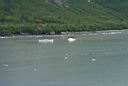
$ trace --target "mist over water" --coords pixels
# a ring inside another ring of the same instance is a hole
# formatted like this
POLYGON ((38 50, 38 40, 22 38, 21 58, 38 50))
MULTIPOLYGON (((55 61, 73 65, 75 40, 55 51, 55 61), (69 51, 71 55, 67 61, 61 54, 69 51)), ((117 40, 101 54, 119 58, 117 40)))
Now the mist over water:
POLYGON ((77 35, 75 38, 76 38, 76 42, 69 43, 67 39, 67 36, 57 37, 53 37, 54 41, 54 43, 39 43, 38 41, 39 39, 43 39, 43 37, 24 37, 16 38, 18 37, 10 38, 1 38, 0 41, 0 85, 3 86, 124 86, 128 85, 128 67, 128 34, 127 29, 126 31, 118 32, 106 32, 90 34, 77 35), (68 59, 65 59, 65 55, 67 55, 68 59))

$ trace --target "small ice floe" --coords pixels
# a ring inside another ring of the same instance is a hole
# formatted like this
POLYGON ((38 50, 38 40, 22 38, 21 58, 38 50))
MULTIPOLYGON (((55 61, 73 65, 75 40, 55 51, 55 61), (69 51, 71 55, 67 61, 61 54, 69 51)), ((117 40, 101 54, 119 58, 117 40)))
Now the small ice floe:
POLYGON ((68 41, 71 42, 73 42, 77 40, 75 38, 71 38, 72 37, 68 38, 68 41))
POLYGON ((67 53, 65 53, 65 60, 68 60, 69 58, 69 54, 67 53))
POLYGON ((9 65, 7 64, 3 64, 4 67, 9 67, 9 65))
POLYGON ((32 70, 35 72, 38 70, 35 68, 32 70))
POLYGON ((96 58, 94 57, 91 58, 92 61, 96 61, 96 58))
POLYGON ((54 39, 39 39, 38 42, 41 43, 54 43, 54 39))

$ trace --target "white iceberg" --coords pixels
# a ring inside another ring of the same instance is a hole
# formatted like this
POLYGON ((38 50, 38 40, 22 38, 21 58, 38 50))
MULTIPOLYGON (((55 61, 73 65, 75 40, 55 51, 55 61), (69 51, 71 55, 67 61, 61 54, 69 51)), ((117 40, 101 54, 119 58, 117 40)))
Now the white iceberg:
POLYGON ((77 40, 74 38, 68 38, 68 41, 71 42, 73 42, 77 40))
POLYGON ((38 42, 41 43, 53 43, 54 41, 54 39, 39 39, 38 42))

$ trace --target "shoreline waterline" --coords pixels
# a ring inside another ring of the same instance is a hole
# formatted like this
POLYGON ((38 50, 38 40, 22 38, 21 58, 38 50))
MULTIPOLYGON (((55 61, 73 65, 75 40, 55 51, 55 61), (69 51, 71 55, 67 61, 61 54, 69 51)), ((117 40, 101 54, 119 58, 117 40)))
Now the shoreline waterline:
POLYGON ((49 38, 60 37, 68 36, 72 36, 76 37, 74 36, 84 35, 82 36, 87 35, 113 35, 120 34, 128 32, 128 29, 124 29, 126 30, 108 30, 100 31, 90 32, 86 31, 82 32, 62 32, 62 34, 52 34, 54 35, 50 34, 46 35, 47 34, 39 35, 32 35, 28 34, 22 35, 14 35, 4 36, 0 36, 0 39, 13 38, 44 38, 42 37, 46 38, 45 37, 49 38))

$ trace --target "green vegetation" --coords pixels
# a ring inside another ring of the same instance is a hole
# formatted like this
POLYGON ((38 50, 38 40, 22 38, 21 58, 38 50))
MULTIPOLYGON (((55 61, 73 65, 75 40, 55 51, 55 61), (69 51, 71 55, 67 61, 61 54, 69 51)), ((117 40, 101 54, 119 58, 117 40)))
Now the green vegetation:
POLYGON ((0 35, 20 34, 26 33, 31 34, 50 34, 50 32, 56 32, 54 33, 59 34, 62 32, 71 31, 69 32, 82 31, 91 31, 102 30, 121 29, 127 29, 128 27, 128 0, 90 0, 90 2, 87 1, 89 0, 0 0, 0 35))

